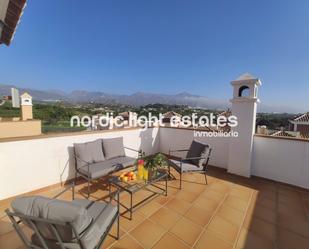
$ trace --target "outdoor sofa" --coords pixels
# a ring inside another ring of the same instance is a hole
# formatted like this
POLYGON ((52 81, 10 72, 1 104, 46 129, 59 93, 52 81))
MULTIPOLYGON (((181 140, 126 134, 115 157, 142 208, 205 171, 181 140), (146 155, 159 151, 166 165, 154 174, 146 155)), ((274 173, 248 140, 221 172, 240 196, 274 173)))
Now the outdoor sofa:
POLYGON ((169 161, 168 169, 170 175, 170 167, 174 168, 180 175, 180 190, 182 186, 182 174, 188 172, 199 172, 204 174, 206 185, 207 183, 207 174, 206 176, 207 167, 210 157, 211 153, 211 149, 212 150, 208 144, 195 140, 193 140, 189 148, 190 149, 169 150, 169 155, 170 157, 176 152, 186 152, 187 150, 187 154, 185 158, 178 159, 174 159, 170 158, 169 161))
POLYGON ((94 141, 83 143, 74 143, 75 169, 75 183, 79 175, 86 180, 88 184, 88 199, 90 194, 90 182, 112 173, 133 165, 136 160, 141 154, 141 150, 132 149, 124 146, 123 137, 118 137, 114 138, 108 138, 98 139, 94 141), (126 155, 125 150, 131 150, 136 152, 136 157, 130 157, 126 155))
POLYGON ((100 201, 100 202, 91 201, 87 199, 74 199, 74 187, 70 186, 56 196, 52 199, 41 196, 25 196, 16 198, 11 204, 11 210, 7 209, 6 213, 11 221, 14 228, 26 247, 26 248, 31 249, 99 249, 103 243, 113 224, 117 222, 116 240, 119 238, 119 191, 109 198, 109 202, 100 201), (57 199, 57 198, 72 187, 72 201, 66 201, 57 199), (23 224, 32 230, 32 234, 29 235, 21 225, 23 224))

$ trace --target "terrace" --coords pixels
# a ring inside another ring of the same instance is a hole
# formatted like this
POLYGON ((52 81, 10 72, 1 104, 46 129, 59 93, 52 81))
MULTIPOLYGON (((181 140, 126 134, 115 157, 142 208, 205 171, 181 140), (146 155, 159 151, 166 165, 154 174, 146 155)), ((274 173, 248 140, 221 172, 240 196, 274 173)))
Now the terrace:
MULTIPOLYGON (((204 174, 190 173, 183 174, 183 189, 179 189, 178 173, 170 172, 177 178, 168 182, 168 195, 152 199, 133 213, 133 221, 128 219, 127 214, 122 214, 120 222, 120 240, 116 241, 111 235, 106 238, 102 248, 263 248, 301 249, 309 246, 309 140, 284 137, 274 137, 254 134, 257 98, 257 91, 260 81, 246 73, 232 83, 234 90, 232 102, 232 112, 238 119, 238 126, 231 129, 240 134, 236 137, 196 136, 196 131, 206 131, 192 128, 154 127, 143 129, 135 127, 111 130, 85 132, 51 135, 42 135, 20 138, 4 138, 0 140, 1 162, 2 171, 0 185, 0 248, 23 248, 22 242, 17 236, 4 212, 16 196, 27 195, 41 195, 51 197, 60 191, 66 183, 71 181, 75 175, 74 143, 82 143, 104 138, 122 138, 125 147, 141 150, 149 156, 159 152, 168 154, 170 150, 188 148, 194 138, 209 145, 212 149, 208 170, 208 185, 205 184, 204 174)), ((108 196, 107 177, 98 179, 95 185, 91 185, 90 196, 92 200, 104 201, 108 196)), ((84 182, 79 182, 75 190, 77 196, 84 198, 87 188, 84 182)), ((148 191, 140 191, 135 194, 133 201, 139 202, 149 195, 148 191)), ((120 198, 122 203, 129 202, 129 196, 122 192, 120 198)), ((135 151, 127 151, 125 156, 134 157, 135 151)), ((185 152, 179 152, 178 157, 186 157, 185 152)), ((67 200, 72 197, 68 194, 63 196, 67 200)), ((161 181, 155 184, 166 184, 161 181)))
MULTIPOLYGON (((133 221, 128 220, 125 214, 120 221, 120 240, 116 241, 111 235, 107 237, 102 248, 299 248, 306 248, 309 242, 309 193, 308 189, 309 169, 309 143, 305 140, 254 135, 253 140, 251 178, 234 175, 227 172, 229 165, 228 160, 229 138, 200 138, 211 145, 213 151, 208 172, 208 185, 205 185, 204 176, 196 173, 188 173, 184 175, 183 189, 178 190, 178 179, 168 181, 168 196, 152 199, 133 213, 133 221)), ((0 142, 1 162, 6 167, 1 179, 0 224, 0 248, 25 248, 4 213, 14 196, 25 194, 38 194, 51 197, 63 189, 63 183, 73 177, 74 166, 70 158, 70 149, 73 143, 93 140, 98 138, 123 136, 125 145, 135 148, 141 148, 148 154, 159 152, 168 153, 169 148, 187 148, 193 138, 194 134, 193 129, 153 127, 145 131, 135 128, 95 132, 83 132, 76 134, 68 134, 30 137, 26 139, 5 139, 0 142)), ((90 198, 94 200, 103 200, 109 194, 103 179, 92 185, 90 198)), ((77 197, 84 196, 85 183, 81 182, 75 190, 77 197)), ((149 193, 145 191, 137 194, 135 202, 149 193)), ((128 197, 122 194, 121 199, 127 201, 128 197)), ((71 195, 67 194, 62 198, 69 199, 71 195)))

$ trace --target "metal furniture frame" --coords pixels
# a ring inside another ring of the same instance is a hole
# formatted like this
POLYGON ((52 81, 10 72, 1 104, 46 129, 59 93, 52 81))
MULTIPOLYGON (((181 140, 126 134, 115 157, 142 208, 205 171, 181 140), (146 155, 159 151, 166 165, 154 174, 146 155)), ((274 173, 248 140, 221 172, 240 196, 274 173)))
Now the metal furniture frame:
MULTIPOLYGON (((91 197, 90 196, 90 182, 94 180, 96 180, 104 176, 101 176, 96 178, 92 178, 89 173, 90 171, 89 169, 91 165, 91 163, 87 162, 76 156, 75 152, 74 154, 75 160, 75 184, 77 181, 77 177, 79 176, 83 178, 83 179, 87 181, 87 198, 91 197), (88 174, 85 174, 78 169, 77 164, 77 160, 82 161, 80 162, 86 163, 88 174)), ((143 153, 141 149, 140 150, 136 150, 128 147, 124 147, 124 148, 138 153, 138 158, 142 156, 142 152, 143 153)), ((109 175, 123 169, 125 168, 120 166, 120 165, 114 164, 120 167, 116 167, 115 170, 109 172, 107 175, 109 175)), ((132 166, 127 166, 130 167, 132 166)))
POLYGON ((130 205, 128 208, 125 204, 121 203, 120 198, 119 199, 119 204, 126 210, 121 215, 125 214, 129 212, 129 219, 132 220, 132 215, 134 210, 135 210, 144 203, 153 198, 156 196, 163 195, 167 196, 167 183, 169 175, 168 174, 165 170, 161 170, 160 172, 159 170, 159 175, 154 178, 147 181, 140 181, 135 184, 126 183, 122 181, 116 176, 110 177, 109 182, 109 193, 111 193, 111 187, 113 186, 117 188, 120 192, 127 192, 130 196, 130 205), (141 190, 146 190, 153 193, 151 195, 145 198, 137 203, 133 205, 133 194, 141 190), (165 184, 164 188, 162 188, 154 184, 162 180, 166 181, 165 182, 165 184), (151 186, 156 188, 161 192, 157 192, 148 188, 148 186, 151 186))
MULTIPOLYGON (((65 226, 71 228, 73 232, 74 236, 74 242, 69 242, 76 244, 78 249, 84 249, 86 248, 82 241, 82 239, 85 235, 87 231, 93 227, 96 223, 94 222, 89 225, 82 235, 78 234, 72 223, 68 222, 63 222, 47 219, 24 215, 12 212, 7 208, 5 211, 13 225, 14 228, 26 247, 26 248, 31 249, 49 249, 47 240, 41 234, 37 225, 38 222, 46 224, 51 230, 57 239, 57 246, 62 249, 66 249, 65 243, 62 241, 60 233, 57 228, 57 226, 65 226), (30 225, 32 229, 39 240, 42 247, 34 244, 26 235, 20 225, 25 222, 30 225)), ((107 236, 116 220, 117 220, 117 230, 116 239, 119 240, 119 219, 120 221, 119 212, 119 204, 117 204, 117 213, 115 214, 107 228, 100 238, 99 242, 93 249, 99 249, 107 236)), ((72 200, 74 200, 74 182, 72 185, 66 188, 54 197, 52 198, 57 198, 65 192, 72 188, 72 200)), ((119 202, 119 190, 111 197, 109 202, 114 201, 119 202)))

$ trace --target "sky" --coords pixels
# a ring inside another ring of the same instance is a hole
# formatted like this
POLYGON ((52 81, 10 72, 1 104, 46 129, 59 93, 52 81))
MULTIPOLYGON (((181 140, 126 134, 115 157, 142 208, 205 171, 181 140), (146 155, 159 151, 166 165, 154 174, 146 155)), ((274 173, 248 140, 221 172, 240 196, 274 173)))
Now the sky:
POLYGON ((136 92, 149 92, 171 94, 184 92, 205 96, 211 99, 226 100, 232 98, 232 88, 230 82, 243 73, 249 72, 262 80, 262 85, 259 90, 259 97, 262 103, 271 106, 280 106, 284 112, 286 107, 301 111, 309 111, 309 14, 309 1, 305 0, 292 1, 206 0, 108 0, 93 0, 89 1, 73 0, 54 0, 50 1, 30 0, 27 5, 11 46, 0 46, 0 84, 13 84, 17 86, 44 89, 103 91, 108 93, 129 94, 136 92))

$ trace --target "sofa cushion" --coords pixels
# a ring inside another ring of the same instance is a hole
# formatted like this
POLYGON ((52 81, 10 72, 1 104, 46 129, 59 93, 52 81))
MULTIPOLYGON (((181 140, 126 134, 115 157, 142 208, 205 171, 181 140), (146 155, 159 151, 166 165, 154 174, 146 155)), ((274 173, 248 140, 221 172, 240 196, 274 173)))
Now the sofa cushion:
MULTIPOLYGON (((101 202, 95 202, 85 199, 77 199, 73 200, 74 205, 75 204, 86 209, 88 214, 92 219, 93 221, 91 226, 81 234, 82 236, 82 241, 86 249, 93 249, 98 243, 101 237, 107 230, 113 219, 117 213, 117 207, 109 203, 101 202)), ((47 244, 49 248, 54 249, 61 249, 60 246, 55 243, 55 240, 46 240, 47 244)), ((69 243, 65 243, 65 247, 69 249, 80 249, 79 245, 75 243, 69 243)), ((31 239, 34 244, 38 246, 42 246, 40 240, 34 235, 31 239)))
POLYGON ((189 161, 182 162, 182 167, 180 167, 180 161, 175 159, 169 159, 169 165, 179 172, 179 173, 182 172, 202 171, 203 169, 203 167, 198 167, 194 164, 193 164, 189 161))
POLYGON ((102 141, 103 140, 99 139, 91 142, 81 143, 75 143, 74 145, 75 155, 80 159, 76 159, 77 161, 77 168, 83 167, 83 166, 87 165, 87 161, 89 163, 94 163, 104 161, 105 159, 102 146, 102 141))
POLYGON ((84 174, 93 179, 96 179, 101 177, 107 175, 113 171, 127 167, 133 165, 135 161, 135 159, 130 157, 124 156, 120 157, 114 157, 110 159, 106 159, 105 161, 100 162, 91 164, 89 167, 89 173, 88 170, 88 166, 86 166, 79 168, 79 171, 84 174))
MULTIPOLYGON (((195 140, 193 140, 190 147, 186 157, 189 158, 205 156, 207 156, 207 152, 209 151, 209 145, 195 140)), ((202 167, 204 162, 205 162, 205 159, 193 159, 188 161, 199 167, 202 167)))
MULTIPOLYGON (((25 215, 30 216, 62 222, 67 222, 71 223, 79 234, 83 233, 91 223, 93 219, 87 212, 86 208, 73 202, 66 201, 54 199, 50 199, 45 197, 39 196, 27 196, 25 197, 19 197, 14 200, 11 205, 13 210, 17 213, 25 215)), ((38 229, 46 239, 56 240, 55 236, 49 225, 43 222, 37 222, 38 229)), ((56 225, 56 226, 64 242, 71 241, 73 238, 73 232, 71 228, 67 226, 56 225)), ((31 228, 27 221, 23 220, 25 224, 31 228)))
POLYGON ((111 222, 116 215, 118 210, 116 206, 112 205, 111 203, 99 202, 92 202, 88 200, 84 199, 79 199, 81 200, 74 200, 73 202, 86 208, 87 208, 88 214, 92 217, 94 225, 88 230, 83 235, 82 241, 83 241, 86 246, 87 249, 94 248, 98 244, 99 240, 103 234, 104 234, 111 223, 111 222))
POLYGON ((103 146, 104 152, 106 159, 109 159, 115 157, 125 156, 125 153, 123 141, 123 137, 118 137, 114 138, 104 138, 103 141, 103 146))

